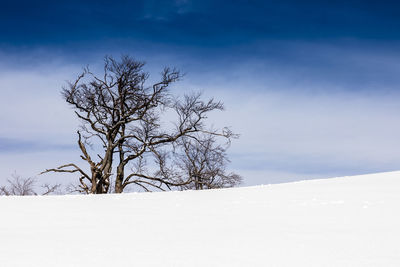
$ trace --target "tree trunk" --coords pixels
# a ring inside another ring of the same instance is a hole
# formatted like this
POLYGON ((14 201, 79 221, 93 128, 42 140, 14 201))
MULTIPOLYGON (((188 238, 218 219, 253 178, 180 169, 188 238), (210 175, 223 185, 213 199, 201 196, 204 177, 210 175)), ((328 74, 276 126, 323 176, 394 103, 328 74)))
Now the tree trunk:
POLYGON ((121 164, 120 164, 117 169, 116 179, 115 184, 115 193, 122 193, 124 189, 123 183, 124 175, 124 166, 121 164))

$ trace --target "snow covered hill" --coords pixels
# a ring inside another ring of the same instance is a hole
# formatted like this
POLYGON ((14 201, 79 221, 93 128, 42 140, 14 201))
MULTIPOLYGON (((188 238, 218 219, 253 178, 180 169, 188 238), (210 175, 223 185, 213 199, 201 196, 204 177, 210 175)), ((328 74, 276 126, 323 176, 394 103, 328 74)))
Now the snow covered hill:
POLYGON ((155 193, 137 193, 118 195, 20 197, 0 197, 0 266, 225 266, 400 266, 400 172, 376 174, 242 188, 220 190, 155 193))

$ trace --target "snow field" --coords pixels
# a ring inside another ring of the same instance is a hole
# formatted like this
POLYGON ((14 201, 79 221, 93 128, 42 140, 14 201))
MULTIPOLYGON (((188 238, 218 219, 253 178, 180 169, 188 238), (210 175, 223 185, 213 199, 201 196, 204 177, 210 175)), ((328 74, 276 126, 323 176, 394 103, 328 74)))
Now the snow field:
POLYGON ((197 266, 400 266, 400 171, 376 174, 260 186, 218 190, 150 193, 130 193, 118 195, 7 197, 0 197, 0 266, 197 266))

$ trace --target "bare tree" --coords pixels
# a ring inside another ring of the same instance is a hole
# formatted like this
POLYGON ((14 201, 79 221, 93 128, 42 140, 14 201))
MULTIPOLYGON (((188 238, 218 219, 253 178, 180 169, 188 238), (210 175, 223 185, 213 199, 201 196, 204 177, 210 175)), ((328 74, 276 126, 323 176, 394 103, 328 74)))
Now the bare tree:
POLYGON ((4 195, 8 196, 13 195, 23 196, 30 195, 47 195, 53 193, 57 193, 60 187, 60 184, 51 185, 49 184, 45 184, 41 186, 43 191, 44 192, 38 193, 35 189, 37 181, 36 178, 31 177, 27 178, 23 178, 14 172, 11 180, 7 180, 8 186, 4 186, 0 187, 0 195, 4 195))
POLYGON ((229 141, 222 143, 217 140, 218 135, 206 133, 196 133, 198 134, 181 138, 177 143, 172 152, 165 151, 163 152, 155 152, 158 163, 161 167, 158 174, 167 179, 170 177, 176 177, 178 183, 183 184, 179 187, 183 190, 189 189, 196 190, 233 187, 241 183, 242 177, 234 173, 226 173, 226 166, 229 162, 226 151, 230 143, 229 141))
POLYGON ((208 189, 233 187, 241 183, 242 177, 238 174, 226 172, 226 166, 229 161, 226 152, 229 144, 218 144, 214 135, 206 134, 196 139, 188 138, 183 138, 181 141, 181 153, 176 153, 175 166, 178 166, 183 176, 188 178, 193 182, 182 185, 182 189, 193 189, 197 190, 208 189))
POLYGON ((76 115, 83 123, 78 134, 78 145, 82 154, 81 158, 88 163, 90 168, 89 172, 73 163, 66 164, 43 172, 55 172, 78 173, 80 176, 77 190, 81 192, 98 194, 110 192, 110 183, 113 178, 115 193, 122 193, 128 185, 135 185, 147 191, 156 189, 163 190, 192 183, 191 176, 185 180, 171 173, 167 175, 162 173, 165 169, 160 158, 162 151, 169 150, 179 145, 182 138, 194 138, 196 133, 206 133, 230 139, 234 134, 228 129, 220 131, 211 131, 206 128, 204 122, 209 112, 223 109, 223 103, 212 100, 202 101, 199 94, 185 95, 182 100, 172 96, 169 91, 169 87, 183 77, 177 69, 165 68, 161 74, 161 79, 157 82, 147 86, 149 74, 143 70, 144 63, 124 55, 119 62, 110 56, 105 58, 104 73, 100 76, 95 75, 86 67, 74 82, 69 82, 67 87, 63 89, 62 94, 67 103, 73 107, 76 115), (97 159, 89 154, 87 147, 96 143, 101 143, 101 152, 97 154, 97 159), (162 117, 174 111, 174 124, 166 126, 162 117), (149 163, 151 158, 155 159, 157 166, 149 163))

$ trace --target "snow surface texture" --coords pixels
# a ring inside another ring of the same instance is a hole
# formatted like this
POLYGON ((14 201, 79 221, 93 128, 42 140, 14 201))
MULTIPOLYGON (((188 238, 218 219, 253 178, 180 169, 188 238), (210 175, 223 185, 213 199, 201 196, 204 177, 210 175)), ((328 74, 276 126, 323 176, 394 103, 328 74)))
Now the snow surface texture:
POLYGON ((400 171, 377 174, 232 189, 157 193, 134 193, 118 195, 10 197, 0 197, 0 267, 15 266, 400 266, 400 171))

